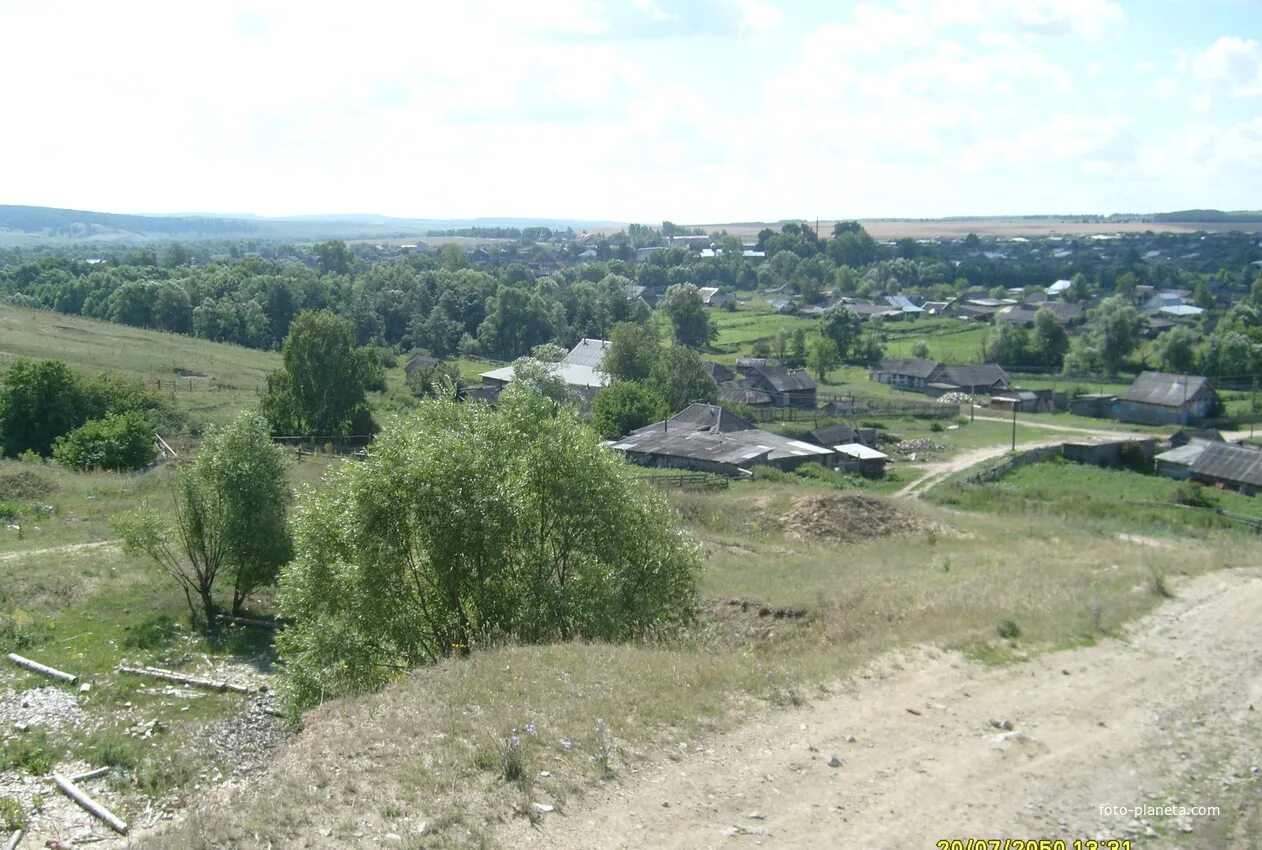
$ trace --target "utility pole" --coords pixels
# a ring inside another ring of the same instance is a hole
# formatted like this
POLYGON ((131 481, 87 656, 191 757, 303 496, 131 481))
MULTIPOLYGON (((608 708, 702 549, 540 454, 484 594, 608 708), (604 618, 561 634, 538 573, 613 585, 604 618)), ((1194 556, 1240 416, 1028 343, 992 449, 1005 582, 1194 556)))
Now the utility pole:
POLYGON ((1252 439, 1254 435, 1254 422, 1256 415, 1257 385, 1257 380, 1255 376, 1252 381, 1251 409, 1250 420, 1250 439, 1252 439))
POLYGON ((1012 411, 1012 451, 1015 452, 1016 442, 1017 418, 1017 408, 1018 404, 1014 399, 1014 403, 1012 411))

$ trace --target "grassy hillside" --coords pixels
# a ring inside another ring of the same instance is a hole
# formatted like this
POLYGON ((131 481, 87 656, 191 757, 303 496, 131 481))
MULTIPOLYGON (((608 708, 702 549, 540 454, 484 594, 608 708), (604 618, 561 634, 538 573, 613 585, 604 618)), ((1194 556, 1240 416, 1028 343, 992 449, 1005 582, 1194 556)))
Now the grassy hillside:
POLYGON ((178 406, 189 412, 194 422, 222 423, 237 411, 255 404, 268 372, 280 366, 279 354, 50 312, 26 309, 0 303, 0 367, 18 358, 58 359, 84 371, 113 371, 143 380, 149 387, 172 393, 178 406))

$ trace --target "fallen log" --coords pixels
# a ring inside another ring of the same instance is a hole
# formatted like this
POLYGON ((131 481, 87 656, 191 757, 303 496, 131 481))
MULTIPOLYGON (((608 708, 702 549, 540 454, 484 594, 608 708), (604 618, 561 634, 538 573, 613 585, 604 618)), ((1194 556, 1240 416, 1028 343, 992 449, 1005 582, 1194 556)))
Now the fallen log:
POLYGON ((283 628, 284 624, 281 622, 234 616, 225 614, 219 614, 215 616, 220 621, 232 624, 276 630, 275 629, 283 628))
POLYGON ((72 684, 76 684, 80 681, 78 676, 44 665, 14 653, 9 653, 7 656, 10 661, 22 667, 72 684))
POLYGON ((128 825, 107 808, 96 801, 80 789, 69 779, 55 772, 51 775, 59 789, 84 809, 110 826, 115 832, 125 835, 128 831, 128 825))
POLYGON ((226 682, 193 677, 155 668, 133 668, 120 665, 116 668, 119 672, 150 677, 172 682, 221 692, 228 691, 246 694, 253 692, 251 688, 226 682))
POLYGON ((108 766, 105 766, 69 777, 71 781, 76 783, 100 777, 109 773, 112 768, 108 766))
POLYGON ((20 842, 24 834, 24 829, 18 829, 13 832, 5 846, 5 850, 15 850, 20 842))

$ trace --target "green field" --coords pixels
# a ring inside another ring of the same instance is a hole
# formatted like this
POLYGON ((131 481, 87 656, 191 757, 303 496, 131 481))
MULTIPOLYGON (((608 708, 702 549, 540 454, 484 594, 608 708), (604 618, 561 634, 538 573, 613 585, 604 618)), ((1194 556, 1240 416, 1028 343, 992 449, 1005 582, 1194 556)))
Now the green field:
POLYGON ((256 404, 268 372, 281 366, 279 354, 197 339, 193 337, 148 330, 45 311, 30 310, 0 303, 0 367, 16 358, 58 359, 84 371, 113 371, 139 379, 151 387, 172 394, 177 405, 188 412, 195 422, 221 423, 229 420, 236 411, 256 404))
POLYGON ((1262 519, 1262 501, 1231 491, 1219 491, 1173 480, 1167 477, 1118 469, 1100 468, 1062 460, 1053 460, 1023 466, 995 481, 976 485, 953 481, 933 489, 927 498, 936 503, 966 510, 1009 515, 1047 516, 1081 525, 1082 529, 1106 533, 1128 530, 1146 533, 1202 537, 1212 529, 1234 529, 1252 535, 1252 530, 1228 520, 1212 509, 1155 506, 1138 502, 1177 503, 1180 493, 1191 489, 1219 511, 1262 519))

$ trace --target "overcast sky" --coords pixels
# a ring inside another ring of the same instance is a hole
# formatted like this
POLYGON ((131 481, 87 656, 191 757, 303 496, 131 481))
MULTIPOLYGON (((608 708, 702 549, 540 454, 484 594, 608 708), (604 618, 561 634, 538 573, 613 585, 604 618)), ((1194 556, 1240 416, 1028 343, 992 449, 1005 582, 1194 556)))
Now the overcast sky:
POLYGON ((751 0, 512 0, 508 2, 304 3, 66 2, 0 0, 4 130, 0 130, 0 202, 123 212, 364 213, 422 217, 524 216, 703 223, 808 218, 1142 212, 1198 207, 1262 208, 1262 2, 1247 0, 898 0, 864 3, 751 0))

